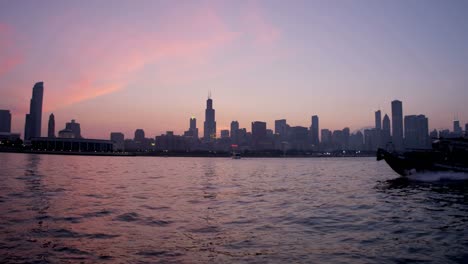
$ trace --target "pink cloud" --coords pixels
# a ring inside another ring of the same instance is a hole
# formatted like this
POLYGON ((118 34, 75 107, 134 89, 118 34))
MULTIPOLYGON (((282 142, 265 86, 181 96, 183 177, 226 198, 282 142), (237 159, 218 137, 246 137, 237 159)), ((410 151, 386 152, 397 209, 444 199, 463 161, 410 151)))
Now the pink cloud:
POLYGON ((22 57, 16 45, 14 37, 14 33, 10 26, 4 23, 0 23, 0 77, 7 73, 15 67, 22 62, 22 57))

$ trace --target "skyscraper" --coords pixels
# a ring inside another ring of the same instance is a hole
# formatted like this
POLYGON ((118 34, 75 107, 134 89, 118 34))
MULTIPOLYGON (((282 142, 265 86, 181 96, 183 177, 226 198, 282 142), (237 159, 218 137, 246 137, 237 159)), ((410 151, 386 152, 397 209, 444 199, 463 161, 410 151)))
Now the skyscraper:
POLYGON ((428 120, 424 115, 408 115, 410 116, 405 116, 404 120, 405 126, 404 131, 405 129, 405 147, 410 148, 425 148, 429 147, 430 139, 429 141, 428 120))
POLYGON ((375 128, 379 130, 381 129, 381 111, 379 110, 375 112, 375 128))
POLYGON ((253 147, 256 149, 262 149, 262 144, 263 146, 265 142, 267 137, 266 130, 266 122, 256 121, 251 123, 252 129, 252 139, 253 147))
POLYGON ((316 146, 318 146, 319 142, 319 119, 317 115, 313 115, 311 119, 312 123, 310 128, 311 134, 312 144, 316 146))
POLYGON ((207 106, 205 112, 204 133, 204 140, 205 142, 209 142, 213 141, 216 137, 216 128, 215 115, 215 111, 213 108, 213 102, 210 96, 209 96, 207 100, 207 106))
POLYGON ((381 147, 386 147, 386 144, 390 142, 391 140, 391 131, 390 120, 387 114, 386 113, 383 119, 383 122, 381 134, 381 147))
POLYGON ((396 150, 402 150, 403 148, 403 119, 402 102, 398 100, 394 100, 391 104, 392 110, 392 137, 394 146, 396 150))
POLYGON ((0 110, 0 132, 12 133, 11 132, 11 114, 9 110, 0 110))
POLYGON ((462 128, 461 128, 459 120, 454 120, 453 123, 453 131, 456 136, 462 136, 462 128))
POLYGON ((234 144, 238 144, 239 140, 238 133, 239 128, 239 124, 238 121, 232 121, 230 127, 230 132, 231 142, 234 144))
POLYGON ((51 138, 55 138, 55 121, 53 113, 51 115, 50 113, 48 124, 48 137, 51 138))
POLYGON ((193 138, 198 139, 198 129, 196 123, 196 118, 192 116, 190 119, 190 124, 189 131, 190 131, 193 138))
POLYGON ((24 140, 28 140, 34 137, 41 137, 41 129, 42 111, 43 97, 44 87, 43 82, 37 82, 33 88, 32 97, 30 101, 30 110, 29 114, 26 114, 26 119, 24 140))
POLYGON ((465 136, 468 137, 468 123, 466 123, 465 126, 465 136))

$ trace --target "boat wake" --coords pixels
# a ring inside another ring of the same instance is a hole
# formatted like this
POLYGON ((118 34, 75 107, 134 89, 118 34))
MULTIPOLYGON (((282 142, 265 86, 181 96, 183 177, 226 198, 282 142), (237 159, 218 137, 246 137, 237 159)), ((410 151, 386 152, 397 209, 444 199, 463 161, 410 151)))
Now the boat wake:
POLYGON ((441 171, 439 172, 422 172, 407 176, 408 179, 412 181, 430 182, 445 181, 468 181, 468 173, 459 172, 441 171))

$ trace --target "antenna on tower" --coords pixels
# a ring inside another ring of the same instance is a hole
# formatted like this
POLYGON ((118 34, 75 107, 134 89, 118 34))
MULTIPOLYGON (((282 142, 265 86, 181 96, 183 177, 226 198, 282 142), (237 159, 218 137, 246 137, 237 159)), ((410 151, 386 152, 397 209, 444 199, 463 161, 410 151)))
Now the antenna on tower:
POLYGON ((208 99, 211 99, 211 90, 209 90, 208 95, 208 99))

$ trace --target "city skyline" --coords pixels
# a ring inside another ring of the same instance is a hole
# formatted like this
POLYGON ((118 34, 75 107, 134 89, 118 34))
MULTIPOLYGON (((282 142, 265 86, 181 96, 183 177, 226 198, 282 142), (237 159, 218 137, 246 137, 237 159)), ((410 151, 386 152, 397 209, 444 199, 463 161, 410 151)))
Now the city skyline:
MULTIPOLYGON (((320 127, 332 130, 350 127, 351 131, 373 126, 375 110, 391 116, 390 102, 397 98, 404 102, 403 116, 425 114, 429 119, 429 130, 451 128, 453 119, 457 116, 463 126, 468 118, 467 97, 468 37, 465 31, 467 3, 454 1, 442 5, 438 1, 341 3, 326 1, 299 1, 289 4, 278 2, 214 2, 160 4, 150 1, 137 5, 124 1, 114 1, 111 8, 104 0, 100 3, 66 3, 47 1, 42 3, 0 2, 0 109, 9 109, 12 116, 12 132, 24 134, 25 115, 28 111, 31 83, 43 80, 47 91, 43 100, 42 118, 45 124, 49 115, 54 112, 57 129, 73 118, 81 123, 84 138, 107 138, 111 131, 121 131, 128 137, 138 128, 143 128, 148 135, 159 135, 170 129, 181 135, 187 128, 187 118, 193 115, 202 122, 207 91, 211 90, 216 101, 217 132, 228 129, 232 120, 238 120, 241 127, 249 128, 252 121, 267 121, 267 128, 273 129, 275 120, 286 119, 290 125, 309 127, 312 114, 320 117, 320 127)), ((42 125, 42 135, 47 135, 47 126, 42 125)))

